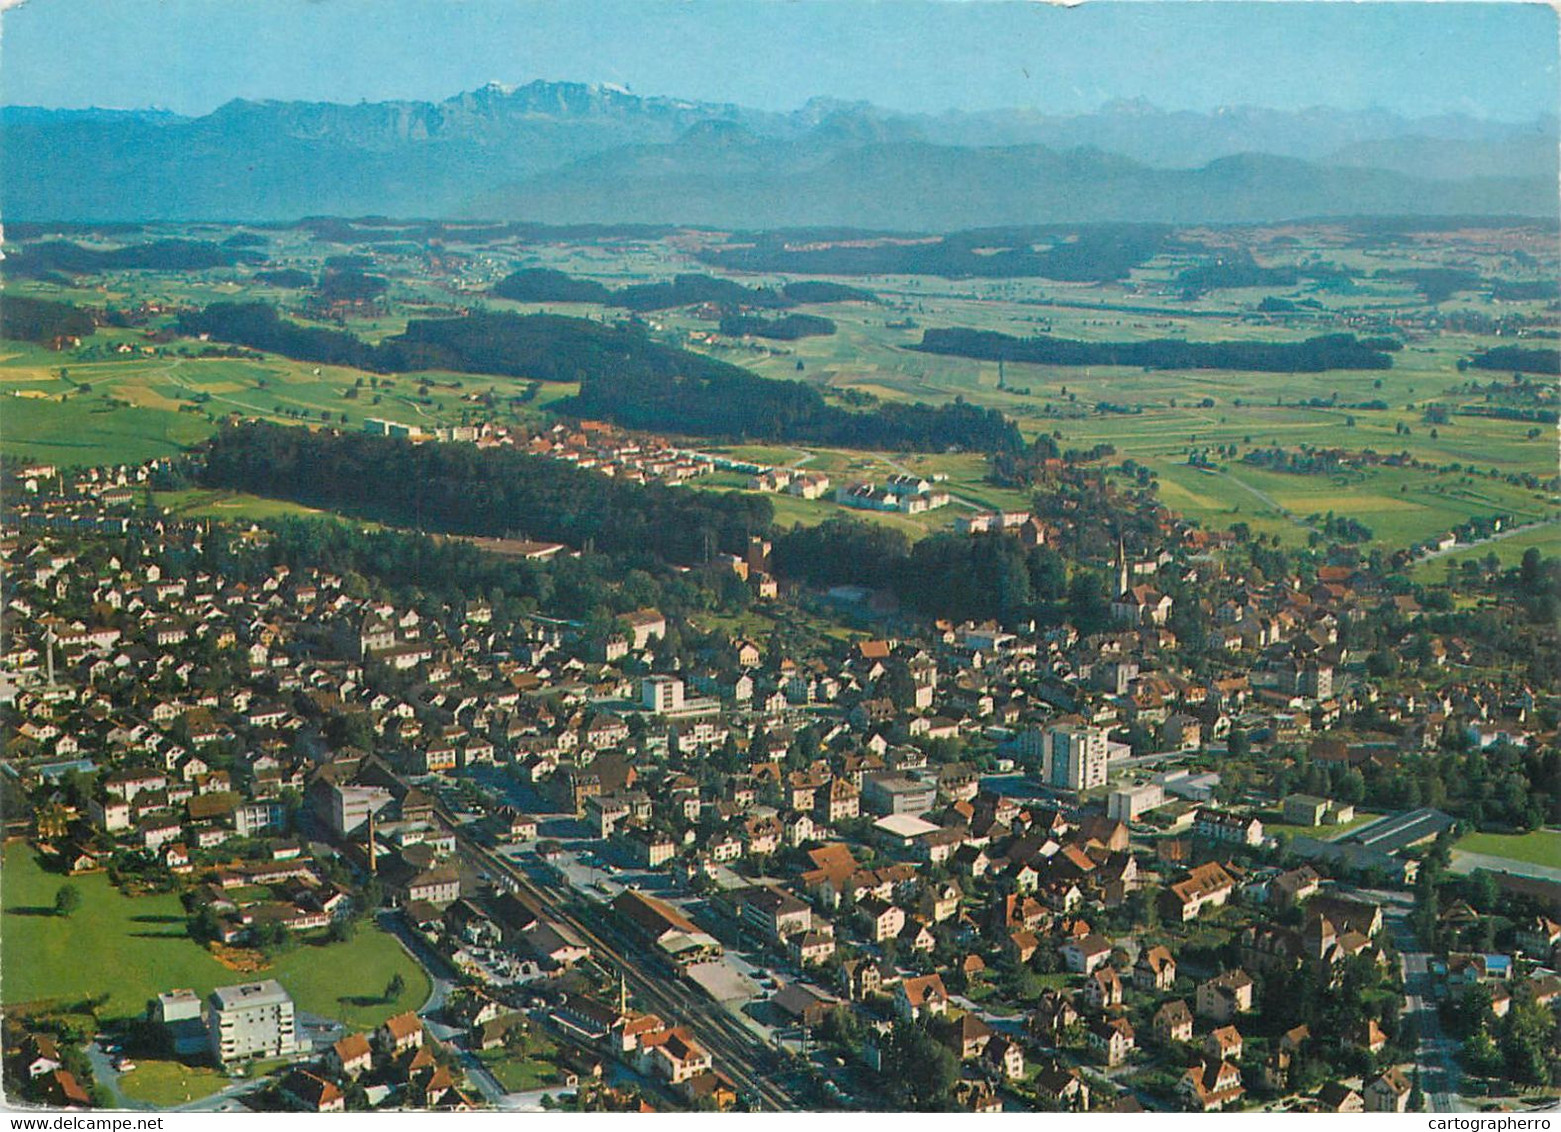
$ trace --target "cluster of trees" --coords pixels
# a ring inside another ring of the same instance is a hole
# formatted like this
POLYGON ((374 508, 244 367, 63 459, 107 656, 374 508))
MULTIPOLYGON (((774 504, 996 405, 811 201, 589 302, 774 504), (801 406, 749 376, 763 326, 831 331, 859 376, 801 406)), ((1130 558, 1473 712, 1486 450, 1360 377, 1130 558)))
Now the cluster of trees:
POLYGON ((1033 618, 1049 624, 1069 620, 1083 633, 1099 631, 1109 625, 1110 611, 1104 581, 1094 573, 1079 570, 1070 578, 1062 557, 1048 547, 1026 548, 1016 537, 996 532, 968 537, 940 533, 911 544, 903 532, 868 521, 837 515, 814 527, 797 527, 775 540, 773 557, 777 572, 819 586, 850 584, 890 589, 906 607, 936 617, 1014 622, 1033 618))
POLYGON ((555 269, 536 268, 517 271, 498 281, 490 290, 492 296, 523 302, 575 302, 609 304, 612 293, 610 289, 597 281, 574 277, 555 269))
POLYGON ((1306 963, 1294 969, 1271 971, 1262 977, 1261 997, 1263 1029, 1276 1034, 1298 1025, 1308 1025, 1319 1047, 1311 1051, 1337 1072, 1368 1073, 1373 1067, 1372 1055, 1344 1040, 1345 1036, 1370 1021, 1376 1021, 1388 1039, 1391 1047, 1378 1057, 1381 1064, 1391 1064, 1416 1045, 1418 1039, 1401 1012, 1404 999, 1396 971, 1378 965, 1373 957, 1357 956, 1345 961, 1336 981, 1320 976, 1315 964, 1306 963))
POLYGON ((310 273, 294 268, 283 268, 274 270, 259 271, 252 277, 256 282, 288 289, 299 289, 311 286, 315 279, 310 273))
POLYGON ((954 1086, 962 1076, 959 1058, 924 1024, 898 1021, 881 1042, 881 1078, 885 1083, 894 1108, 905 1111, 937 1112, 950 1110, 954 1086))
MULTIPOLYGON (((1057 602, 1067 591, 1067 571, 1059 555, 1045 547, 1027 549, 1017 538, 996 532, 967 537, 949 534, 933 535, 914 544, 892 579, 902 603, 922 613, 958 620, 996 620, 1009 624, 1043 611, 1036 609, 1037 601, 1057 602)), ((1093 608, 1085 612, 1087 620, 1093 621, 1093 608)), ((1102 622, 1110 608, 1103 602, 1102 622)))
POLYGON ((1561 297, 1555 282, 1547 280, 1519 281, 1500 279, 1491 280, 1491 298, 1503 301, 1553 301, 1561 297))
POLYGON ((1059 446, 1053 437, 1041 433, 1028 447, 1018 450, 1007 450, 994 453, 989 460, 989 479, 995 484, 1006 487, 1031 488, 1042 479, 1047 461, 1060 458, 1059 446))
POLYGON ((1436 267, 1388 269, 1376 271, 1376 277, 1405 281, 1415 286, 1429 303, 1438 304, 1445 301, 1460 291, 1473 291, 1481 288, 1482 278, 1476 270, 1436 267))
POLYGON ((1241 458, 1244 463, 1274 471, 1300 475, 1335 475, 1353 469, 1348 462, 1348 453, 1341 449, 1318 449, 1306 446, 1293 451, 1277 446, 1249 450, 1241 458))
POLYGON ((214 303, 202 310, 181 312, 176 323, 180 333, 191 337, 203 334, 228 342, 281 355, 294 360, 391 372, 381 361, 382 351, 349 333, 302 326, 281 318, 273 305, 258 302, 214 303))
POLYGON ((388 337, 375 346, 347 332, 302 326, 282 318, 274 307, 264 302, 214 303, 202 310, 181 313, 178 325, 184 335, 201 334, 309 362, 347 366, 385 374, 431 369, 574 382, 593 374, 612 380, 632 380, 643 375, 671 377, 683 373, 746 373, 735 367, 653 341, 639 327, 606 325, 562 316, 475 312, 463 318, 410 320, 404 335, 388 337))
POLYGON ((645 312, 706 303, 732 307, 780 309, 802 303, 826 303, 842 301, 876 301, 876 296, 866 290, 825 282, 790 283, 778 290, 761 287, 747 287, 732 281, 701 274, 677 274, 671 282, 632 284, 615 290, 593 280, 578 278, 554 269, 537 268, 516 271, 492 286, 491 295, 523 302, 585 302, 616 306, 639 312, 645 312))
MULTIPOLYGON (((1178 274, 1176 281, 1185 297, 1194 298, 1212 290, 1236 288, 1293 286, 1304 278, 1348 279, 1348 271, 1331 264, 1266 267, 1259 265, 1247 250, 1224 256, 1185 269, 1178 274)), ((1270 311, 1295 309, 1295 303, 1277 299, 1272 306, 1267 298, 1259 308, 1270 311)))
POLYGON ((800 304, 818 304, 854 301, 877 303, 878 299, 876 294, 868 290, 834 282, 818 280, 809 280, 789 283, 782 287, 782 293, 787 299, 800 304))
POLYGON ((1387 351, 1399 348, 1397 343, 1386 338, 1360 339, 1348 334, 1323 335, 1292 343, 1241 341, 1205 343, 1168 339, 1113 343, 1076 341, 1045 336, 1023 339, 996 332, 963 328, 925 329, 922 343, 911 348, 926 352, 983 359, 1065 366, 1116 366, 1183 369, 1222 369, 1281 373, 1318 372, 1334 369, 1390 369, 1393 362, 1387 351))
POLYGON ((95 332, 95 321, 91 314, 70 304, 17 296, 7 296, 4 302, 3 317, 0 317, 0 337, 17 341, 48 342, 57 337, 87 337, 95 332))
POLYGON ((1531 373, 1561 375, 1561 348, 1549 347, 1528 348, 1512 346, 1504 346, 1486 350, 1473 356, 1469 364, 1478 369, 1531 373))
POLYGON ((678 274, 669 282, 632 284, 617 291, 611 300, 614 304, 639 312, 657 311, 703 303, 766 308, 778 308, 792 305, 785 297, 770 288, 749 288, 730 280, 699 274, 678 274))
POLYGON ((720 318, 719 327, 721 333, 730 336, 752 336, 780 340, 796 340, 804 337, 833 335, 838 327, 832 320, 819 316, 795 313, 772 319, 747 314, 729 313, 720 318))
POLYGON ((385 277, 367 274, 360 269, 327 269, 321 277, 316 290, 318 298, 325 302, 347 301, 358 302, 370 301, 379 297, 388 290, 389 282, 385 277))
MULTIPOLYGON (((1469 405, 1460 407, 1457 411, 1457 415, 1532 422, 1546 424, 1556 424, 1561 418, 1561 413, 1554 409, 1516 407, 1508 405, 1469 405)), ((1537 435, 1538 430, 1531 430, 1531 436, 1537 435)))
POLYGON ((700 255, 705 262, 728 269, 752 272, 843 275, 891 274, 999 278, 1039 277, 1064 281, 1101 282, 1125 278, 1133 268, 1158 255, 1170 239, 1170 230, 1159 225, 1102 224, 1073 227, 1039 226, 958 232, 927 243, 883 243, 844 239, 845 233, 804 245, 794 235, 760 234, 741 246, 709 249, 700 255))
POLYGON ((1326 538, 1345 543, 1359 543, 1371 541, 1374 537, 1374 530, 1354 517, 1336 515, 1330 511, 1323 519, 1320 530, 1322 535, 1326 538))
POLYGON ((750 535, 768 532, 772 524, 772 505, 764 496, 738 492, 698 492, 622 482, 545 459, 511 451, 484 452, 468 445, 418 444, 360 433, 336 434, 252 422, 222 429, 207 445, 199 478, 209 486, 239 489, 401 525, 467 535, 502 536, 513 531, 582 548, 641 555, 670 562, 698 563, 716 551, 743 552, 750 535))

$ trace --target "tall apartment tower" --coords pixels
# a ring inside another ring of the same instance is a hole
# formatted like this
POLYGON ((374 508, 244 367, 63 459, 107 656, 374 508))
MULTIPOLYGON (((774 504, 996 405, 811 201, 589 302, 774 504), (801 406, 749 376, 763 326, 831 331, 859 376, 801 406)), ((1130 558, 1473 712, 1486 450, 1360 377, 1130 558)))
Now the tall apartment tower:
POLYGON ((224 1066, 253 1057, 279 1057, 292 1055, 297 1048, 293 1002, 284 988, 273 979, 259 982, 218 987, 208 997, 210 1048, 217 1063, 224 1066))
POLYGON ((1105 731, 1097 727, 1064 725, 1047 728, 1044 733, 1042 776, 1044 782, 1053 788, 1078 792, 1105 786, 1107 782, 1107 768, 1108 758, 1105 731))

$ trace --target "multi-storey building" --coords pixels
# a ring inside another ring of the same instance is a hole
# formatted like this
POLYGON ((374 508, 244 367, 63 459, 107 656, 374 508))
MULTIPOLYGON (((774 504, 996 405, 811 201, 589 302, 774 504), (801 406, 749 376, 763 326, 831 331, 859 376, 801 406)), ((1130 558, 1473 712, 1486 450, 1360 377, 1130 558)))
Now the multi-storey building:
POLYGON ((217 987, 208 998, 210 1046, 215 1059, 223 1066, 253 1057, 284 1057, 296 1052, 294 1005, 286 990, 274 979, 259 982, 217 987))

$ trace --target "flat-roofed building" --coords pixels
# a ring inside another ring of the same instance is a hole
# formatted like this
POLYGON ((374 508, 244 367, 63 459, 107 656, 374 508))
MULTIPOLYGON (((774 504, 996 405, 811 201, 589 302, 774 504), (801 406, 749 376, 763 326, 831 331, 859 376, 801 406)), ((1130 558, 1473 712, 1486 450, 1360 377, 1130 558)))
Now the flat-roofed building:
POLYGON ((218 1064, 225 1065, 255 1057, 283 1057, 292 1055, 297 1049, 293 1001, 283 987, 273 979, 258 982, 217 987, 208 998, 210 1047, 218 1064))
POLYGON ((900 775, 879 775, 864 780, 861 799, 873 812, 886 815, 920 815, 928 812, 936 805, 937 789, 935 784, 900 775))
POLYGON ((1108 798, 1107 814, 1113 821, 1134 822, 1142 814, 1163 804, 1165 800, 1164 788, 1159 783, 1146 783, 1141 785, 1123 787, 1112 791, 1108 798))

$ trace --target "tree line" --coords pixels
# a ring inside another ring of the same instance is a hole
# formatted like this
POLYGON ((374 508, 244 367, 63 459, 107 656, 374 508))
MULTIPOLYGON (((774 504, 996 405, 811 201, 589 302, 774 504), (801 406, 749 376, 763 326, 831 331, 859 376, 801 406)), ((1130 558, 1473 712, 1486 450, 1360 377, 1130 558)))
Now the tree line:
POLYGON ((924 242, 876 242, 854 239, 797 246, 795 234, 760 234, 738 246, 707 249, 698 258, 714 266, 747 272, 846 275, 892 274, 998 278, 1039 277, 1065 281, 1100 282, 1124 278, 1137 266, 1160 254, 1170 239, 1170 230, 1158 225, 1104 224, 1069 228, 1042 226, 965 231, 924 242), (1039 251, 1033 245, 1048 244, 1039 251))
POLYGON ((626 427, 741 440, 796 441, 836 446, 904 451, 941 451, 949 448, 988 452, 1020 448, 1023 442, 1016 425, 997 410, 980 408, 959 400, 938 406, 885 402, 866 412, 854 412, 827 403, 815 387, 799 382, 766 379, 734 366, 676 375, 645 374, 637 380, 616 380, 605 374, 592 374, 583 381, 578 398, 558 405, 561 410, 612 420, 626 427))
POLYGON ((781 309, 801 303, 825 303, 841 301, 876 301, 876 296, 866 290, 828 283, 790 283, 780 288, 747 287, 732 281, 701 274, 678 274, 669 282, 640 283, 614 289, 596 281, 575 277, 552 268, 521 269, 503 278, 490 289, 493 296, 523 302, 588 302, 645 312, 706 303, 735 307, 781 309))
POLYGON ((1131 342, 1088 342, 1043 336, 1023 339, 996 332, 963 328, 925 329, 921 344, 910 347, 928 353, 1059 366, 1114 366, 1177 369, 1212 369, 1282 373, 1319 372, 1335 369, 1389 369, 1393 363, 1388 351, 1398 349, 1396 341, 1380 338, 1359 339, 1349 334, 1320 335, 1298 342, 1233 341, 1208 343, 1166 339, 1131 342))
POLYGON ((1182 290, 1183 297, 1194 298, 1212 290, 1241 288, 1294 286, 1303 279, 1349 279, 1350 273, 1347 269, 1331 264, 1282 265, 1269 267, 1259 265, 1248 250, 1244 249, 1186 268, 1178 274, 1176 281, 1182 290))
POLYGON ((5 267, 7 274, 23 277, 45 277, 58 273, 69 275, 93 274, 114 270, 196 271, 241 264, 253 265, 265 262, 265 256, 257 251, 222 246, 206 241, 164 239, 101 250, 62 240, 38 242, 8 249, 5 267))
POLYGON ((694 353, 655 342, 639 326, 612 326, 564 316, 474 312, 462 318, 410 320, 405 332, 373 345, 346 331, 304 326, 281 317, 275 307, 265 302, 221 303, 179 315, 179 332, 192 336, 201 334, 282 355, 295 360, 352 367, 378 373, 397 373, 430 369, 521 377, 560 382, 578 382, 594 374, 627 381, 643 374, 670 376, 685 372, 745 371, 694 353))

